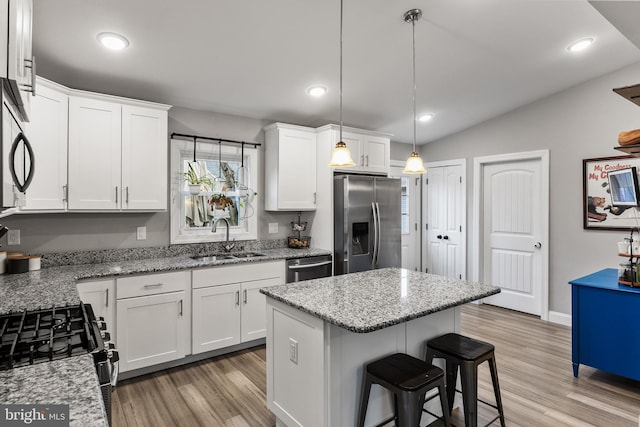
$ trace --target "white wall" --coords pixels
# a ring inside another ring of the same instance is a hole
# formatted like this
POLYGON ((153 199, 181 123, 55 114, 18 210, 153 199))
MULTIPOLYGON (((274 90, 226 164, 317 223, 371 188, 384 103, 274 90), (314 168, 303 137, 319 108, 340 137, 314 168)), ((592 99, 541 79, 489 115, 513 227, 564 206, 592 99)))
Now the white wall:
MULTIPOLYGON (((36 214, 16 215, 0 220, 2 224, 11 229, 21 229, 21 245, 6 246, 6 236, 1 241, 2 249, 11 251, 18 250, 33 254, 66 251, 161 246, 169 245, 170 233, 169 212, 159 213, 88 213, 36 214), (136 230, 138 226, 147 226, 147 239, 143 241, 136 241, 136 230)), ((173 107, 169 112, 169 133, 180 133, 264 143, 263 125, 271 123, 249 118, 173 107)), ((265 212, 262 198, 258 207, 258 239, 276 239, 285 238, 290 232, 290 221, 295 220, 295 213, 265 212), (279 233, 268 235, 268 223, 278 222, 279 233)), ((259 194, 264 194, 264 171, 263 146, 259 150, 259 194)), ((304 213, 302 217, 311 222, 313 213, 304 213)))
MULTIPOLYGON (((627 236, 628 232, 584 230, 582 222, 583 196, 582 159, 623 155, 612 147, 617 146, 617 136, 620 131, 640 128, 640 108, 613 92, 611 88, 640 84, 640 62, 628 67, 546 98, 446 138, 421 146, 421 153, 425 162, 462 158, 467 158, 468 238, 473 235, 471 215, 473 195, 473 157, 545 149, 550 151, 550 293, 549 310, 569 314, 571 310, 570 280, 607 267, 615 267, 624 260, 616 256, 616 242, 627 236)), ((468 253, 468 274, 470 277, 473 254, 471 249, 468 253)))

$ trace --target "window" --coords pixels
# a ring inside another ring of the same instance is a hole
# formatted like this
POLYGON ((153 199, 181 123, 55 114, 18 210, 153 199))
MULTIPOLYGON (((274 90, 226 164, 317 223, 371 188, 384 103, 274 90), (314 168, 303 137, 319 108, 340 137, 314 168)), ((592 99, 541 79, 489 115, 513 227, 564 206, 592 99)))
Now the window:
POLYGON ((410 226, 409 209, 409 178, 404 175, 401 179, 401 232, 404 236, 410 233, 409 224, 410 226))
POLYGON ((188 141, 171 140, 171 244, 224 241, 226 237, 224 223, 220 221, 217 233, 212 233, 211 229, 214 221, 220 218, 226 218, 230 225, 230 239, 243 240, 257 240, 257 203, 255 189, 257 185, 257 153, 255 148, 245 145, 244 150, 244 159, 241 159, 241 147, 214 143, 196 143, 197 162, 193 163, 193 143, 188 141), (199 182, 190 187, 190 182, 199 182))

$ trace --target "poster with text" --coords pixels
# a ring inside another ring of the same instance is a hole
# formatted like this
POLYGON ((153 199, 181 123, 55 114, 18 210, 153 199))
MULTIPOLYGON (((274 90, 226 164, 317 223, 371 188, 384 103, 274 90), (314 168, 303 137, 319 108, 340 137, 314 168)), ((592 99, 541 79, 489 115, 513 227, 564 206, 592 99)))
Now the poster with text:
MULTIPOLYGON (((583 160, 583 225, 585 229, 606 230, 629 230, 634 227, 640 227, 640 208, 636 206, 622 206, 615 202, 612 193, 611 183, 608 174, 612 171, 636 167, 636 175, 640 170, 640 158, 629 156, 616 156, 583 160)), ((628 182, 631 190, 636 191, 637 179, 628 182)), ((618 184, 616 179, 614 186, 618 184)))

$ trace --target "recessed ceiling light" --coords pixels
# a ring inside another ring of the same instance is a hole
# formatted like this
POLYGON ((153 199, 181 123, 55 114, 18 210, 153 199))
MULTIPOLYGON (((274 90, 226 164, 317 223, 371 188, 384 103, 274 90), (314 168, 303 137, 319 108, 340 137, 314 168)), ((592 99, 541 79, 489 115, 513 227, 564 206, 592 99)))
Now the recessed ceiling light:
POLYGON ((107 32, 102 32, 97 37, 103 46, 109 49, 116 50, 120 50, 125 48, 129 45, 129 41, 123 36, 119 34, 115 33, 107 32))
POLYGON ((428 113, 426 114, 425 114, 418 116, 417 120, 421 122, 427 122, 434 118, 434 114, 432 113, 428 113))
POLYGON ((315 97, 319 97, 325 95, 328 91, 327 87, 319 85, 315 85, 308 88, 307 91, 308 94, 315 97))
POLYGON ((594 41, 594 38, 585 38, 576 41, 570 44, 567 48, 568 51, 572 52, 576 52, 581 51, 586 49, 592 45, 594 41))

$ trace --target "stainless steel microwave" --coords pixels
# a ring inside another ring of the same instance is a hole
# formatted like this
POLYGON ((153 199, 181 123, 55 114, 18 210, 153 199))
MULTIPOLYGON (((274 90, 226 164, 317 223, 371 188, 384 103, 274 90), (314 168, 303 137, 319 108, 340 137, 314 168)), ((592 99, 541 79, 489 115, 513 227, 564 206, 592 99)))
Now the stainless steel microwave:
POLYGON ((31 183, 35 170, 35 159, 32 147, 26 134, 24 123, 21 121, 11 97, 7 93, 7 80, 0 80, 0 89, 2 104, 0 127, 1 142, 0 147, 0 153, 2 161, 0 173, 2 177, 2 184, 0 188, 2 204, 2 211, 6 214, 6 209, 24 206, 25 192, 31 183))

